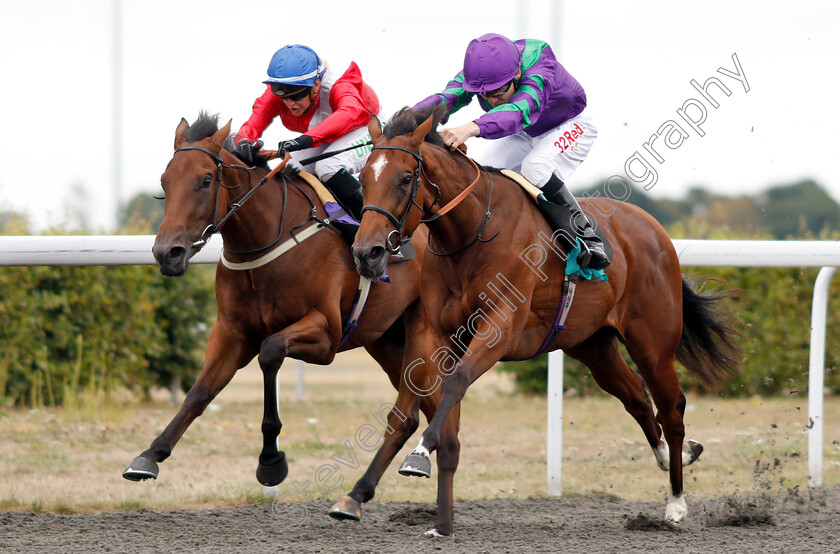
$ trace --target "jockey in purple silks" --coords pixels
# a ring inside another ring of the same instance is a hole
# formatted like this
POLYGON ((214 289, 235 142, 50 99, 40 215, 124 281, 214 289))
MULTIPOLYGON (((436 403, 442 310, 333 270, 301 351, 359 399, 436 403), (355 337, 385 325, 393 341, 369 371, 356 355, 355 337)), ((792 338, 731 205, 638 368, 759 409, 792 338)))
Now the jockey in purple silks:
POLYGON ((611 262, 602 242, 564 182, 587 156, 598 134, 594 121, 586 112, 586 96, 582 87, 556 59, 548 43, 532 39, 522 39, 514 42, 501 35, 489 33, 471 41, 465 55, 463 69, 442 92, 429 96, 414 106, 415 110, 446 104, 447 111, 441 123, 446 123, 450 115, 470 103, 475 95, 486 114, 466 124, 442 129, 441 135, 447 145, 454 149, 471 137, 477 136, 488 139, 497 139, 478 160, 485 166, 516 169, 542 192, 537 202, 550 223, 558 230, 570 231, 582 240, 577 242, 581 250, 578 261, 582 268, 602 269, 611 262))

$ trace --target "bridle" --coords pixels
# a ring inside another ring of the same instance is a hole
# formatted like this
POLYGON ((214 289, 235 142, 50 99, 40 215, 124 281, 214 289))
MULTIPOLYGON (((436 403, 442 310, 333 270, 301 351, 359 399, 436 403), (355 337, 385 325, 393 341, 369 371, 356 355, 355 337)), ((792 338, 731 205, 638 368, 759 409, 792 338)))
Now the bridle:
MULTIPOLYGON (((441 196, 440 188, 428 176, 423 167, 422 153, 398 145, 374 145, 371 149, 396 150, 404 151, 414 157, 418 164, 417 168, 414 172, 411 193, 405 209, 402 215, 399 219, 386 209, 376 205, 371 204, 363 206, 361 210, 362 215, 367 211, 374 211, 385 216, 396 227, 386 236, 385 247, 391 253, 398 251, 400 246, 411 239, 411 235, 403 236, 405 224, 413 207, 417 206, 421 211, 425 209, 415 201, 421 185, 420 178, 422 174, 435 191, 435 199, 428 209, 432 209, 439 201, 441 196), (396 243, 391 239, 396 235, 396 243)), ((476 176, 472 183, 448 203, 429 217, 425 219, 421 219, 421 223, 431 223, 444 215, 463 201, 475 188, 481 176, 481 168, 470 158, 466 157, 463 151, 457 150, 476 168, 476 176)), ((429 249, 434 255, 447 256, 458 253, 478 242, 488 242, 497 237, 498 232, 488 239, 483 239, 482 234, 490 218, 490 204, 492 200, 492 178, 488 172, 490 190, 485 217, 474 239, 465 246, 453 252, 441 253, 434 251, 431 247, 431 235, 429 235, 429 249)))
MULTIPOLYGON (((417 168, 414 172, 413 177, 412 188, 409 200, 403 213, 399 219, 389 211, 379 206, 371 204, 363 206, 361 210, 362 217, 366 211, 374 211, 385 216, 396 227, 388 235, 386 239, 386 249, 392 253, 398 251, 401 245, 407 242, 411 239, 411 235, 403 236, 404 227, 413 206, 423 209, 416 201, 416 197, 419 191, 420 185, 420 177, 423 172, 422 156, 420 151, 416 152, 410 149, 401 146, 391 145, 373 145, 372 150, 382 149, 399 150, 407 153, 414 157, 418 164, 417 168), (391 241, 395 234, 396 236, 396 244, 391 241)), ((436 197, 435 201, 432 205, 438 201, 440 196, 440 191, 436 184, 429 181, 436 190, 436 197)))
MULTIPOLYGON (((217 233, 228 219, 232 217, 269 179, 282 169, 291 158, 287 155, 283 162, 273 169, 245 194, 229 203, 227 213, 217 222, 220 195, 217 189, 214 204, 214 211, 212 221, 202 232, 198 240, 192 244, 192 248, 200 248, 204 246, 213 234, 217 233)), ((254 167, 225 164, 219 155, 205 148, 197 146, 185 146, 175 149, 174 154, 181 151, 196 150, 202 152, 210 156, 217 164, 216 180, 220 187, 230 190, 238 188, 239 185, 231 186, 225 185, 222 180, 223 171, 225 168, 249 171, 254 167)), ((282 213, 285 214, 285 203, 286 195, 284 195, 284 205, 282 213)), ((270 246, 259 249, 261 251, 271 247, 270 246)), ((282 229, 282 214, 281 216, 281 231, 282 229)))

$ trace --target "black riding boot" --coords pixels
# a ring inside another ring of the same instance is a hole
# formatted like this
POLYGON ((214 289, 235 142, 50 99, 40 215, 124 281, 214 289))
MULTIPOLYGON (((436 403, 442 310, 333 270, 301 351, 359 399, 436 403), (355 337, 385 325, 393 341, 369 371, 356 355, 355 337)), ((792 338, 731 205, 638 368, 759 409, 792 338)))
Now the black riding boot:
POLYGON ((577 201, 569 190, 556 175, 552 175, 550 179, 541 189, 543 194, 538 201, 540 209, 554 229, 562 231, 561 235, 570 248, 574 245, 573 237, 577 236, 582 239, 582 249, 577 261, 580 266, 598 270, 605 268, 611 261, 600 238, 595 233, 589 221, 583 213, 577 201), (547 202, 542 201, 543 197, 547 202))
POLYGON ((344 169, 340 169, 335 175, 324 182, 325 186, 331 191, 338 201, 352 217, 358 221, 361 219, 361 209, 363 205, 363 195, 359 181, 344 169))

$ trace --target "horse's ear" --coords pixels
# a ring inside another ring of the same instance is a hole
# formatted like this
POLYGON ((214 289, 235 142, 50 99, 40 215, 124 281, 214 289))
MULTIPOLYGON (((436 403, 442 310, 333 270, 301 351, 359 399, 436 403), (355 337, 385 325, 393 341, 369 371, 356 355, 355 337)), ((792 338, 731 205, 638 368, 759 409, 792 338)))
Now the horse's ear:
POLYGON ((189 128, 189 124, 186 119, 182 118, 176 129, 176 134, 174 144, 174 148, 177 149, 183 145, 185 141, 185 134, 189 128))
POLYGON ((421 124, 411 133, 411 142, 419 148, 427 134, 430 132, 434 124, 434 117, 433 115, 429 117, 421 124))
POLYGON ((225 141, 230 133, 232 123, 232 119, 227 122, 225 126, 220 129, 213 135, 211 139, 211 143, 216 151, 221 151, 225 142, 225 141))
POLYGON ((368 125, 369 133, 373 142, 376 143, 383 135, 381 127, 381 123, 376 115, 372 115, 368 125))

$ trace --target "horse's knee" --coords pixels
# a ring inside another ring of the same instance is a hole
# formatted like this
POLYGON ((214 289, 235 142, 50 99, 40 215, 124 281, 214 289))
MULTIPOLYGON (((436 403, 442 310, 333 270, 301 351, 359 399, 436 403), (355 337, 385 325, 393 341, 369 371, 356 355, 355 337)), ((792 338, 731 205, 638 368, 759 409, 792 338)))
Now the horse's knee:
POLYGON ((406 414, 398 407, 390 403, 386 403, 381 405, 378 411, 373 414, 374 420, 380 425, 384 427, 383 434, 385 438, 408 436, 414 432, 419 425, 419 410, 415 409, 409 409, 406 414))
POLYGON ((182 409, 195 417, 200 416, 215 396, 206 387, 199 383, 195 383, 188 391, 182 404, 182 409))
POLYGON ((388 417, 387 424, 384 434, 385 438, 389 438, 393 440, 404 441, 416 431, 419 426, 419 414, 415 411, 408 414, 404 414, 395 407, 391 411, 388 417))
POLYGON ((288 353, 288 346, 285 340, 276 337, 270 337, 263 341, 259 352, 258 361, 263 372, 275 370, 280 365, 288 353))

